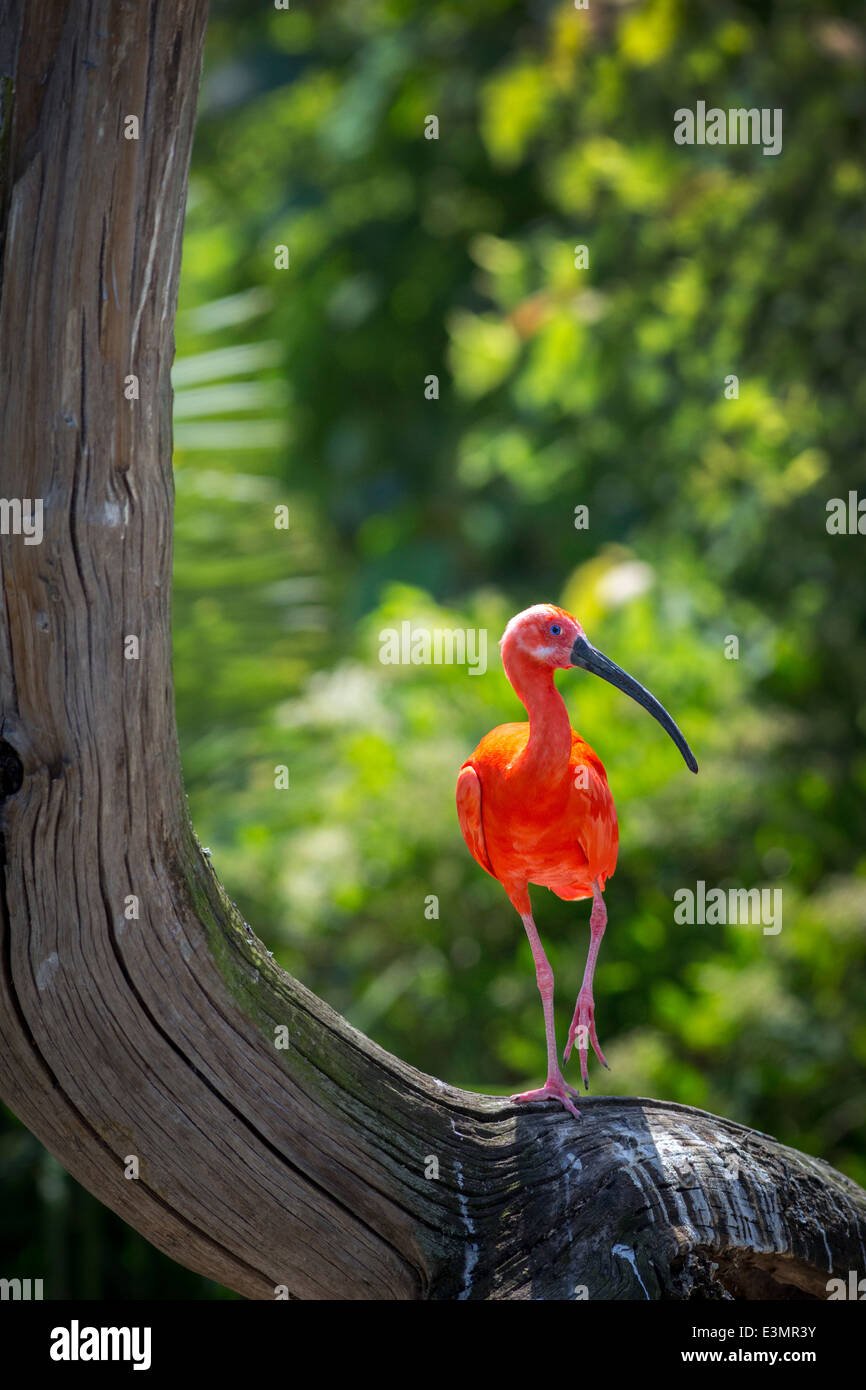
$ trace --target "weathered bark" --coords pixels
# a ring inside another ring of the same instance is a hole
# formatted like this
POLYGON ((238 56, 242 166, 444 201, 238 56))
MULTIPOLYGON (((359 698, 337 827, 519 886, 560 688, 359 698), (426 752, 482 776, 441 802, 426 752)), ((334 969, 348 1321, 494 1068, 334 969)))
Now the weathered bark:
POLYGON ((863 1268, 866 1194, 828 1167, 728 1121, 656 1100, 587 1100, 580 1123, 553 1107, 522 1108, 461 1092, 417 1072, 371 1043, 275 965, 225 897, 188 824, 174 723, 169 622, 172 506, 170 369, 184 199, 206 11, 205 0, 84 0, 50 3, 0 2, 0 275, 0 495, 44 500, 44 541, 3 537, 0 639, 0 785, 3 851, 0 855, 0 1086, 9 1104, 79 1181, 173 1258, 251 1297, 272 1298, 277 1285, 299 1298, 573 1298, 579 1285, 593 1298, 824 1295, 829 1272, 863 1268), (141 140, 124 139, 123 117, 140 116, 141 140), (139 376, 140 400, 124 399, 124 377, 139 376), (123 1176, 128 1155, 139 1157, 140 1178, 123 1176), (140 900, 140 920, 125 918, 129 894, 140 900), (128 635, 139 637, 140 659, 126 659, 128 635), (288 1025, 290 1048, 275 1047, 277 1026, 288 1025))

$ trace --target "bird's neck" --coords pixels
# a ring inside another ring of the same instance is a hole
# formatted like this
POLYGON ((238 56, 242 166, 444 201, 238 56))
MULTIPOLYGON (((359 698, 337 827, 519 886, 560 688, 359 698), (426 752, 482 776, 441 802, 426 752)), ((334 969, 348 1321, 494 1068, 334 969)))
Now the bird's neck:
POLYGON ((566 706, 554 683, 554 675, 551 669, 526 660, 517 653, 503 657, 506 673, 517 695, 527 710, 529 717, 530 737, 522 758, 535 775, 552 776, 567 769, 571 755, 572 732, 566 706))

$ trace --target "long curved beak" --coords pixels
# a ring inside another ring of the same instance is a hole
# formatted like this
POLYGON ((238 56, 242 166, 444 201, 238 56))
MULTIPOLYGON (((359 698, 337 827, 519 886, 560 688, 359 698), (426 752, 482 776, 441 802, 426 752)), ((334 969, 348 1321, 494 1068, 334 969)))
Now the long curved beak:
POLYGON ((593 646, 584 636, 576 640, 573 646, 571 656, 572 665, 583 669, 604 679, 628 695, 649 712, 667 732, 680 751, 686 764, 693 773, 698 773, 698 764, 680 729, 664 708, 649 691, 593 646))

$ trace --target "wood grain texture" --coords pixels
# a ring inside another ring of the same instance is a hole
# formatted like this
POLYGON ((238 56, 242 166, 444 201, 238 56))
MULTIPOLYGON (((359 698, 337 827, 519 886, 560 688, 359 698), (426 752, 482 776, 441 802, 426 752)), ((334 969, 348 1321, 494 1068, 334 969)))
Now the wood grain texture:
POLYGON ((865 1267, 866 1194, 825 1165, 722 1118, 650 1100, 588 1099, 580 1123, 552 1107, 523 1108, 458 1091, 390 1057, 277 967, 231 905, 196 842, 186 811, 174 719, 170 634, 172 504, 170 371, 185 192, 206 14, 205 0, 0 2, 0 497, 44 499, 44 538, 39 546, 3 536, 0 623, 0 1088, 9 1105, 81 1183, 174 1259, 253 1298, 273 1298, 277 1286, 302 1299, 572 1298, 581 1285, 591 1298, 825 1296, 828 1274, 865 1267), (125 115, 140 116, 141 140, 123 139, 125 115), (140 400, 123 398, 126 374, 140 377, 140 400), (124 659, 127 635, 139 637, 140 660, 124 659), (129 1154, 141 1161, 138 1181, 123 1177, 129 1154), (141 901, 138 921, 123 915, 129 894, 141 901), (287 1025, 290 1047, 275 1047, 277 1026, 287 1025))

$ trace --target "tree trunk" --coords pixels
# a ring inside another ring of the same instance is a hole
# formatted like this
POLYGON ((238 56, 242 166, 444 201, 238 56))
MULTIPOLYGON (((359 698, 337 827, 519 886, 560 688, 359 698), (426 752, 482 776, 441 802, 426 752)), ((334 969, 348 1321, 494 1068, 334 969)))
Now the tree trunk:
POLYGON ((0 1086, 9 1105, 82 1184, 175 1260, 253 1298, 604 1298, 824 1296, 830 1272, 863 1268, 866 1194, 831 1168, 725 1119, 647 1099, 588 1099, 579 1123, 561 1110, 469 1095, 419 1073, 372 1044, 277 966, 231 905, 198 846, 187 816, 174 721, 170 637, 172 490, 170 369, 186 183, 206 13, 205 0, 83 0, 79 3, 0 0, 0 491, 5 502, 42 500, 44 535, 3 535, 0 625, 0 937, 0 1086), (131 375, 139 379, 139 399, 125 397, 131 375))

